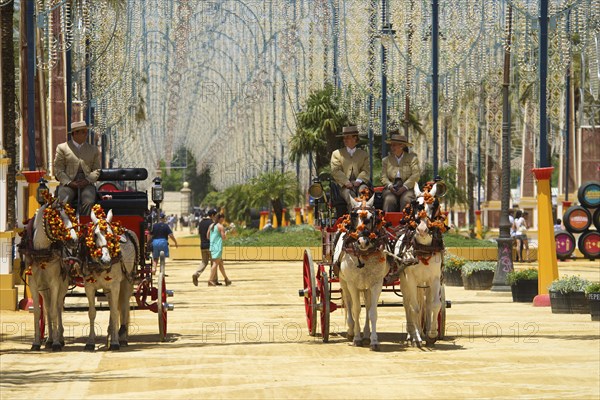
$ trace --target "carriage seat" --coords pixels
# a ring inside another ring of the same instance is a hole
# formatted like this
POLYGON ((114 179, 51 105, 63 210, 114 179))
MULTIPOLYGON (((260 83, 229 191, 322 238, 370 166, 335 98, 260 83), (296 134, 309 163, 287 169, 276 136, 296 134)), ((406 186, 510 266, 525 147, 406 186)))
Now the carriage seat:
POLYGON ((148 197, 147 192, 137 191, 127 191, 119 190, 117 185, 113 184, 114 181, 139 181, 147 179, 148 173, 145 168, 115 168, 111 169, 102 169, 98 181, 103 181, 98 190, 98 202, 106 212, 112 209, 113 215, 138 215, 144 217, 148 208, 148 197), (110 196, 110 199, 103 199, 104 196, 110 196))

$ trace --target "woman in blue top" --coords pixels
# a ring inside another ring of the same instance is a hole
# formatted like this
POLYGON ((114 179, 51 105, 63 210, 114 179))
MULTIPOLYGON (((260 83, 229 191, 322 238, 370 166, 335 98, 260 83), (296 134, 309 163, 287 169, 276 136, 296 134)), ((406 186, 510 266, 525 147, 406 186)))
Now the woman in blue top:
POLYGON ((226 286, 228 286, 232 283, 228 278, 225 271, 222 258, 223 242, 226 237, 225 230, 222 224, 224 220, 224 215, 220 212, 215 218, 215 222, 210 227, 206 236, 210 239, 210 251, 212 260, 211 275, 207 286, 217 286, 217 267, 220 271, 225 281, 226 286))
POLYGON ((176 247, 179 247, 170 227, 165 221, 165 214, 161 212, 159 222, 153 225, 150 234, 150 240, 152 241, 153 253, 153 257, 154 267, 156 268, 159 259, 160 251, 164 251, 165 257, 169 257, 169 251, 168 238, 172 239, 176 247))

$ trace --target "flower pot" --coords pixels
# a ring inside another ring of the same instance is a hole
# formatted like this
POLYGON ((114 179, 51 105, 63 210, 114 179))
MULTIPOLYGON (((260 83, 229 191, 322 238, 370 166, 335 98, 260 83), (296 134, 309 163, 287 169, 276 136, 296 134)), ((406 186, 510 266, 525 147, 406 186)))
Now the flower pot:
POLYGON ((590 312, 588 301, 584 292, 572 292, 566 293, 551 291, 549 293, 552 313, 584 314, 586 314, 590 312))
POLYGON ((466 290, 487 290, 491 289, 494 275, 494 271, 486 270, 477 270, 479 271, 474 271, 468 276, 463 275, 462 277, 463 285, 466 290))
POLYGON ((534 280, 522 280, 518 281, 511 285, 511 290, 512 294, 513 302, 532 302, 534 297, 538 294, 538 279, 534 280))
POLYGON ((446 286, 463 286, 463 283, 460 270, 445 270, 443 273, 444 282, 446 286))
POLYGON ((588 293, 587 297, 589 305, 589 309, 591 316, 592 321, 600 321, 600 293, 588 293))

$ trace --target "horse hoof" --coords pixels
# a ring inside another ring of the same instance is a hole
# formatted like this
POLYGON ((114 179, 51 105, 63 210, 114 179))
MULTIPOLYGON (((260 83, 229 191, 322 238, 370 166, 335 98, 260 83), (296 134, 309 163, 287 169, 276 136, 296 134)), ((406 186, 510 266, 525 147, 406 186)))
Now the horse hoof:
POLYGON ((358 347, 362 347, 362 340, 354 340, 353 342, 353 346, 358 347))
POLYGON ((95 348, 95 345, 93 344, 86 344, 84 348, 84 351, 90 352, 94 352, 95 348))
POLYGON ((347 335, 348 342, 349 341, 351 341, 352 342, 354 338, 354 335, 349 335, 351 334, 347 335))
POLYGON ((370 350, 373 351, 378 351, 376 352, 380 351, 380 345, 378 344, 373 344, 370 346, 370 350))
POLYGON ((371 344, 371 342, 370 338, 363 338, 362 340, 362 344, 363 346, 367 346, 371 344))
POLYGON ((62 347, 66 346, 65 345, 65 343, 63 339, 62 341, 60 341, 61 348, 62 347))
POLYGON ((118 344, 111 344, 109 348, 110 351, 119 351, 120 349, 120 345, 118 344))
POLYGON ((119 342, 120 346, 127 347, 128 345, 128 341, 120 340, 119 342))
POLYGON ((45 344, 45 349, 50 349, 52 348, 52 344, 51 343, 47 341, 45 344))
POLYGON ((52 347, 52 351, 54 352, 58 352, 62 350, 62 346, 59 344, 53 344, 52 347))
POLYGON ((30 350, 33 351, 40 351, 41 349, 41 345, 37 345, 36 344, 32 345, 32 346, 30 350))
POLYGON ((427 339, 426 340, 426 346, 429 347, 435 347, 436 339, 437 338, 429 338, 427 339))

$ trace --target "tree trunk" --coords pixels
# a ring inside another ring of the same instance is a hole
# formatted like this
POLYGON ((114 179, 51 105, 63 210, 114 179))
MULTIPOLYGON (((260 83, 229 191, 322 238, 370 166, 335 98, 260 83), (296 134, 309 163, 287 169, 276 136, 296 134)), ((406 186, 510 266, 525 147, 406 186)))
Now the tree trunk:
MULTIPOLYGON (((0 74, 2 81, 2 128, 3 134, 2 142, 6 151, 6 155, 10 160, 7 173, 7 182, 11 183, 16 181, 16 161, 17 157, 16 148, 16 123, 15 100, 15 73, 13 32, 14 0, 0 8, 0 33, 2 36, 1 44, 2 70, 0 74)), ((16 221, 15 207, 16 191, 16 186, 8 183, 6 196, 7 204, 7 229, 13 229, 16 221)))
POLYGON ((282 227, 282 214, 283 208, 282 203, 280 198, 278 198, 271 201, 276 220, 277 220, 277 225, 278 227, 282 227))

